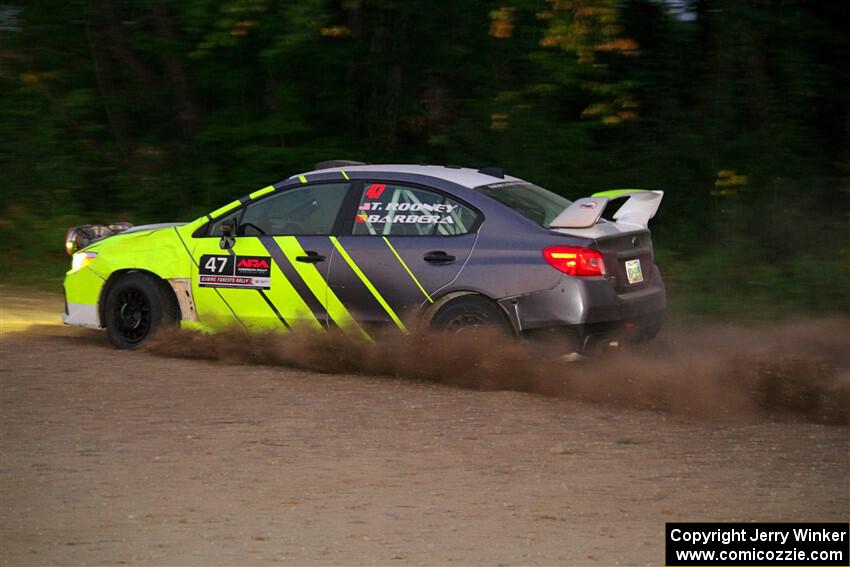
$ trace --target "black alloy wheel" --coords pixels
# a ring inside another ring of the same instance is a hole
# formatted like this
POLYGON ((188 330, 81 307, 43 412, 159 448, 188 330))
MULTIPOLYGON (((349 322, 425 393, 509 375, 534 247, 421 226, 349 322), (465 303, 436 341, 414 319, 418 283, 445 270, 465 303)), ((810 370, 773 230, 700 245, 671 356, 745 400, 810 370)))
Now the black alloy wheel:
POLYGON ((440 309, 431 320, 431 327, 452 334, 458 334, 487 329, 498 331, 507 335, 512 334, 512 330, 506 316, 498 305, 483 297, 470 295, 460 297, 449 302, 440 309))
POLYGON ((110 286, 104 311, 104 321, 110 341, 118 348, 127 349, 135 348, 143 343, 161 327, 175 325, 179 317, 179 309, 174 294, 166 282, 140 272, 132 272, 122 276, 110 286))

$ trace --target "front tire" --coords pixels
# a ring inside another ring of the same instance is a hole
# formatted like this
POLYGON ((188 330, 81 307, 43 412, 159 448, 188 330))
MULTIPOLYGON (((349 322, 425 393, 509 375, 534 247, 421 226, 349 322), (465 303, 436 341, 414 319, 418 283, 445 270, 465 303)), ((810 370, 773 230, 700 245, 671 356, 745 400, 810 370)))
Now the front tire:
POLYGON ((105 305, 104 318, 108 336, 113 345, 122 349, 130 349, 138 347, 157 331, 160 327, 173 325, 177 322, 176 301, 170 289, 164 283, 142 273, 128 273, 110 287, 105 305))
POLYGON ((451 301, 442 307, 434 315, 430 322, 431 328, 453 334, 465 333, 471 331, 489 329, 503 333, 507 336, 512 334, 512 329, 505 315, 499 306, 484 297, 470 295, 460 297, 451 301))

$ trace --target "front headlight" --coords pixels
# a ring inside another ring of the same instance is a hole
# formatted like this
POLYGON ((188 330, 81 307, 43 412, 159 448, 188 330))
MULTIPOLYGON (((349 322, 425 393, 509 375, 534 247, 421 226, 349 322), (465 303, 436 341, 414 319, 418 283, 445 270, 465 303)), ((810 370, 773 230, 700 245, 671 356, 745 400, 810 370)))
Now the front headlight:
POLYGON ((97 253, 93 252, 77 252, 72 257, 72 264, 71 271, 74 272, 84 268, 92 264, 97 257, 97 253))
POLYGON ((76 229, 72 227, 67 230, 65 240, 65 250, 69 255, 73 255, 79 248, 78 233, 76 229))

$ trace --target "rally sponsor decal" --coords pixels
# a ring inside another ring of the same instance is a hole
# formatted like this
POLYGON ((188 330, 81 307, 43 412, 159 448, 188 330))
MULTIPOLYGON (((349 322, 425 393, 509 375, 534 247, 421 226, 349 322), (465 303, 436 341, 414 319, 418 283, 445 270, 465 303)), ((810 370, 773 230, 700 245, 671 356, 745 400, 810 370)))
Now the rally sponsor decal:
POLYGON ((270 289, 271 263, 271 258, 266 256, 213 255, 208 254, 202 256, 199 267, 199 287, 256 289, 266 290, 270 289))
POLYGON ((359 207, 359 211, 355 220, 359 223, 387 223, 410 224, 455 224, 451 213, 459 206, 447 204, 399 203, 364 202, 359 207), (408 213, 420 213, 418 214, 406 214, 408 213))
POLYGON ((356 222, 361 223, 369 223, 378 224, 385 223, 408 224, 455 224, 451 216, 425 215, 400 215, 396 214, 382 215, 378 214, 372 215, 366 215, 361 213, 356 216, 356 222))
POLYGON ((386 188, 386 184, 380 184, 376 183, 371 185, 368 189, 365 194, 367 198, 372 199, 379 199, 383 193, 386 188))
POLYGON ((236 266, 235 275, 239 276, 270 277, 270 257, 254 256, 236 256, 236 266))

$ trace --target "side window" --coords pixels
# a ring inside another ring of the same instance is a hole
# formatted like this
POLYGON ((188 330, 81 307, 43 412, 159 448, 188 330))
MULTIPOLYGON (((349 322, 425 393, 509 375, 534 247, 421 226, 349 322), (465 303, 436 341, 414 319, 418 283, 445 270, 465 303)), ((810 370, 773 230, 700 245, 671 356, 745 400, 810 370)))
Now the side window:
POLYGON ((471 209, 444 195, 428 190, 393 184, 372 183, 365 186, 360 199, 353 229, 353 235, 395 235, 424 236, 439 235, 450 236, 468 233, 477 220, 478 214, 471 209))
MULTIPOLYGON (((287 189, 248 205, 236 214, 238 220, 237 235, 255 236, 262 235, 325 235, 330 234, 348 188, 349 183, 335 183, 311 185, 287 189)), ((220 226, 223 220, 233 219, 235 215, 228 215, 211 226, 210 235, 220 235, 220 226)))
POLYGON ((218 237, 221 236, 221 227, 224 223, 233 221, 238 219, 238 218, 242 213, 242 209, 238 209, 234 212, 230 213, 215 220, 210 226, 207 235, 210 236, 214 236, 218 237))

